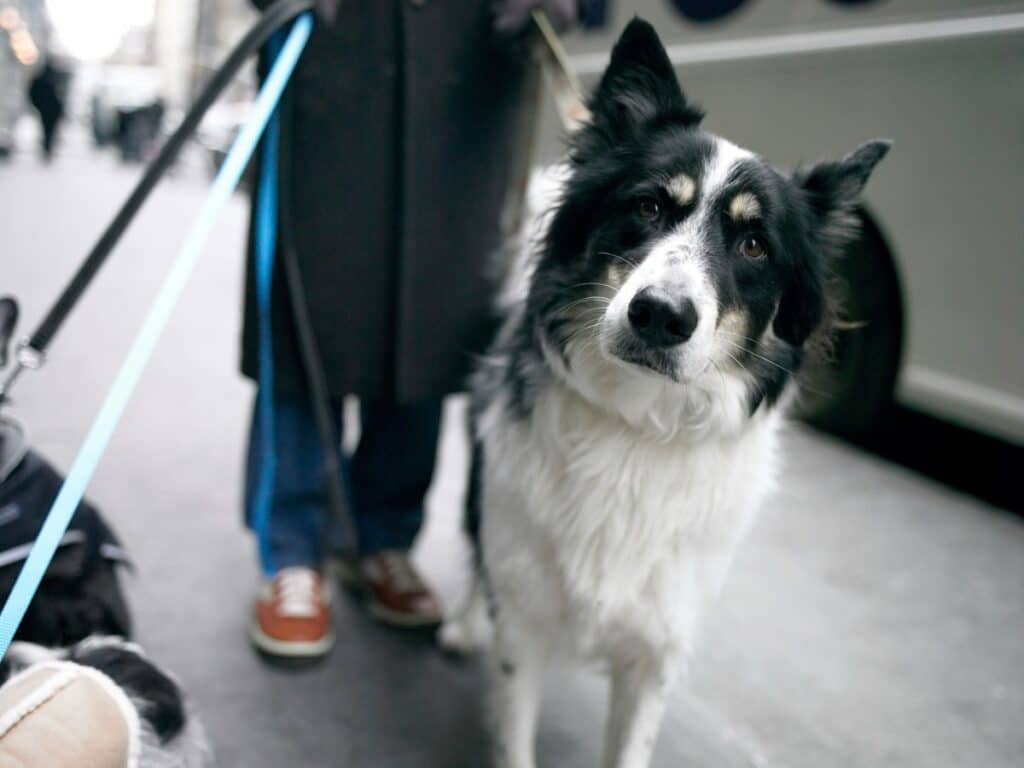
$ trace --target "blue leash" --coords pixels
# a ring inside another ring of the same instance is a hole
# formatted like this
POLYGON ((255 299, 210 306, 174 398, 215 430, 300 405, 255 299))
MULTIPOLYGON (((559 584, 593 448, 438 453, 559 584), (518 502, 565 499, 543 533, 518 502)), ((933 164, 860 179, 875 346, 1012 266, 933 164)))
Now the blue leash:
MULTIPOLYGON (((256 295, 257 301, 259 357, 257 407, 257 416, 262 440, 258 478, 253 503, 253 525, 265 575, 272 576, 272 552, 268 535, 275 479, 277 472, 277 455, 275 451, 274 365, 271 314, 271 303, 277 241, 278 183, 278 163, 280 128, 280 110, 275 110, 266 129, 256 202, 256 219, 254 243, 256 295)), ((283 34, 279 31, 268 41, 267 52, 272 60, 279 55, 283 34)))
POLYGON ((312 31, 313 14, 307 13, 297 19, 258 96, 253 116, 237 137, 215 180, 198 218, 189 233, 136 337, 98 414, 92 425, 52 506, 0 614, 0 661, 4 657, 97 467, 125 408, 191 274, 214 223, 233 192, 279 100, 312 31))

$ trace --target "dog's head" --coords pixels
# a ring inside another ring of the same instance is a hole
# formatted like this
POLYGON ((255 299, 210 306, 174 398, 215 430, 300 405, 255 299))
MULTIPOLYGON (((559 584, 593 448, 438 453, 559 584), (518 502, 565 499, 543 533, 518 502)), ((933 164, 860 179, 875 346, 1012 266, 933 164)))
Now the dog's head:
POLYGON ((651 25, 638 19, 629 24, 613 51, 610 63, 590 101, 592 121, 572 139, 569 177, 553 214, 531 284, 529 303, 548 358, 591 399, 620 399, 645 390, 714 408, 714 397, 742 400, 744 417, 775 401, 801 360, 803 347, 825 317, 824 275, 828 261, 849 239, 856 200, 871 172, 890 147, 886 141, 869 142, 837 162, 824 163, 794 174, 782 174, 754 154, 700 128, 703 114, 686 100, 664 49, 651 25))

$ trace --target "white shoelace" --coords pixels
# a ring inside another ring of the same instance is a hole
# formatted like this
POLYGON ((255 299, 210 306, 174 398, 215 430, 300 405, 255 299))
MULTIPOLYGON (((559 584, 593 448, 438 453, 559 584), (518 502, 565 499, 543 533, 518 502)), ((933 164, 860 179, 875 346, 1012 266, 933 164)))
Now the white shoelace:
POLYGON ((294 618, 311 618, 316 616, 318 608, 317 579, 316 572, 308 568, 295 567, 283 569, 278 573, 276 581, 279 599, 279 611, 282 616, 294 618))

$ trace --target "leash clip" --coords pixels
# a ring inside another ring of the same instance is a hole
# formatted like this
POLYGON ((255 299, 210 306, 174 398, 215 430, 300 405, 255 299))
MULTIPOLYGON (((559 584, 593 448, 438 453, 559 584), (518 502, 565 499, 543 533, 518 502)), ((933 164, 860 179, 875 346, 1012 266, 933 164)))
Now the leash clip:
POLYGON ((46 358, 44 353, 32 347, 27 337, 18 341, 15 347, 13 358, 14 362, 5 379, 0 382, 0 409, 11 401, 10 392, 23 372, 27 370, 36 370, 42 367, 45 363, 46 358))
POLYGON ((42 367, 46 361, 46 357, 45 353, 36 349, 32 346, 28 337, 21 338, 15 347, 14 358, 16 365, 28 370, 36 370, 42 367))

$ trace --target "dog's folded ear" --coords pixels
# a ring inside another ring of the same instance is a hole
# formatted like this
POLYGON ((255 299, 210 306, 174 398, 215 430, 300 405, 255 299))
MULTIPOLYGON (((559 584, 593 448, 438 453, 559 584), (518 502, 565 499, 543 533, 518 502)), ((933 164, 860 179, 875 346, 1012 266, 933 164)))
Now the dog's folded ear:
POLYGON ((648 22, 635 17, 626 27, 613 49, 610 62, 589 104, 593 117, 593 129, 612 142, 627 139, 645 126, 653 122, 670 121, 690 126, 699 124, 704 115, 700 110, 688 104, 680 87, 670 60, 655 30, 648 22))
POLYGON ((796 267, 787 280, 773 326, 777 337, 795 346, 802 345, 823 319, 825 301, 822 263, 838 256, 844 247, 857 233, 856 208, 862 191, 873 170, 891 148, 891 141, 875 140, 862 145, 839 161, 821 163, 794 174, 794 181, 805 197, 812 218, 811 228, 818 257, 796 267))
POLYGON ((865 143, 838 161, 820 163, 795 174, 794 181, 802 191, 815 219, 820 241, 825 246, 834 248, 841 247, 856 234, 854 213, 861 193, 875 167, 886 156, 893 143, 886 140, 874 140, 865 143))

